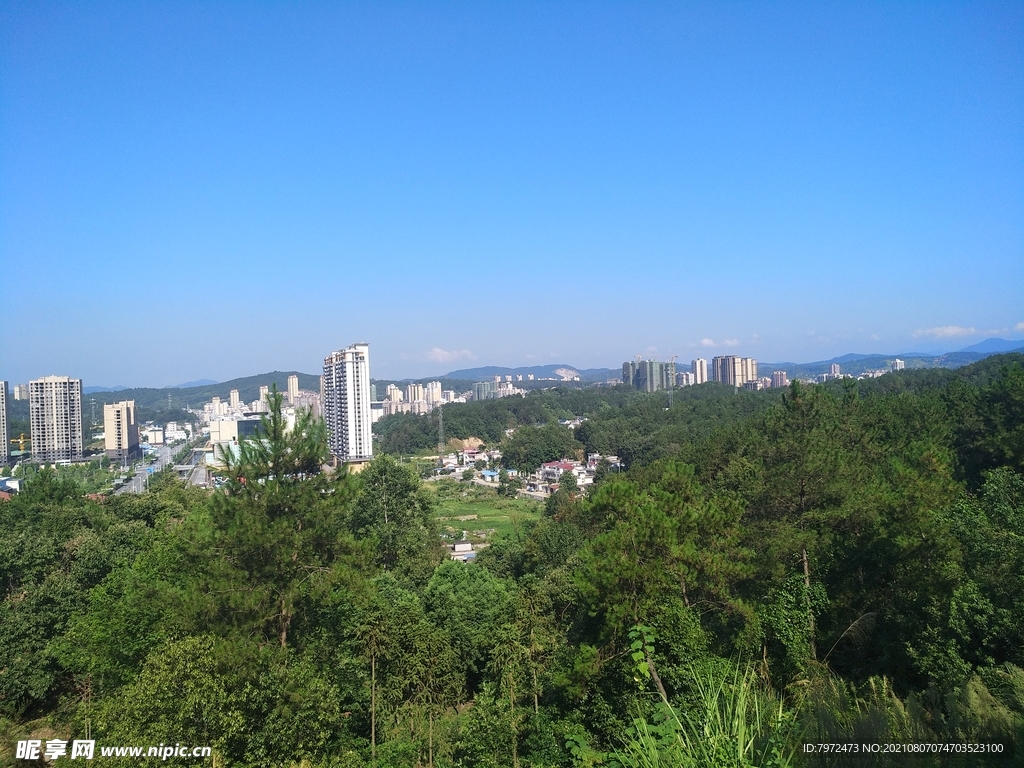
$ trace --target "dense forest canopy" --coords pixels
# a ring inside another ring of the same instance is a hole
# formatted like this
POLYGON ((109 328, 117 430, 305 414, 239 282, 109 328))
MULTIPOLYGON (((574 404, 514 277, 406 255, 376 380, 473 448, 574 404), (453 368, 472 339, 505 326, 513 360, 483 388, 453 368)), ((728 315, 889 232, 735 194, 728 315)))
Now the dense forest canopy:
MULTIPOLYGON (((88 499, 78 485, 47 469, 0 509, 0 764, 11 764, 17 740, 92 737, 100 744, 209 744, 223 766, 762 766, 847 764, 802 750, 804 742, 999 743, 1003 754, 917 756, 916 766, 1014 764, 1024 746, 1024 373, 1020 355, 1006 355, 954 371, 926 370, 763 394, 706 386, 675 392, 671 409, 664 395, 614 390, 556 391, 445 408, 445 432, 502 444, 518 463, 557 449, 622 454, 629 471, 603 477, 587 494, 567 483, 549 500, 543 516, 483 550, 475 563, 452 562, 438 534, 433 486, 385 454, 358 475, 324 472, 324 426, 308 419, 285 431, 277 395, 261 441, 244 442, 221 490, 209 494, 162 475, 147 494, 88 499), (574 431, 553 423, 568 417, 588 418, 574 431)), ((394 450, 436 445, 436 426, 425 416, 382 421, 381 442, 394 450)), ((875 757, 872 765, 904 765, 900 755, 875 757)))

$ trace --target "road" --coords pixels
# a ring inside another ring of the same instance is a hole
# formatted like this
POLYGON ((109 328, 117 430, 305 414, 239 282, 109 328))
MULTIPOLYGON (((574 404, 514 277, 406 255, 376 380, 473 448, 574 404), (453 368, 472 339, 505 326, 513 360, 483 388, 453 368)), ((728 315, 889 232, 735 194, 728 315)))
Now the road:
POLYGON ((124 493, 142 493, 146 488, 147 470, 151 468, 154 472, 159 472, 162 468, 171 463, 174 454, 182 448, 178 446, 161 446, 157 448, 156 461, 149 465, 148 460, 138 464, 134 475, 122 486, 114 491, 114 495, 124 493))
POLYGON ((210 486, 210 475, 205 462, 206 452, 193 452, 189 462, 194 462, 194 469, 189 473, 188 480, 189 484, 205 488, 210 486))

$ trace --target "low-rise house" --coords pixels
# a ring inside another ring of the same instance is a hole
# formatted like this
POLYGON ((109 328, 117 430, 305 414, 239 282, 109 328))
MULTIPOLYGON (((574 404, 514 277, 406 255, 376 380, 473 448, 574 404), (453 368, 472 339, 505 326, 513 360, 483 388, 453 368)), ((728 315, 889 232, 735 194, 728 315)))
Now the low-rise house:
POLYGON ((473 548, 472 542, 465 540, 461 540, 449 545, 451 559, 464 562, 475 559, 476 553, 473 548))

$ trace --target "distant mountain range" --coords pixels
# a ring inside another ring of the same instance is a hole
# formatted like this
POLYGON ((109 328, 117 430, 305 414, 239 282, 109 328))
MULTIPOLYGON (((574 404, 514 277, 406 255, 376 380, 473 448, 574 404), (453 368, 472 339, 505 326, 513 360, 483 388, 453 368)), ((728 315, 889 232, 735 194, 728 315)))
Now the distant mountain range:
POLYGON ((169 385, 165 388, 171 388, 182 389, 213 385, 220 383, 215 380, 205 379, 201 379, 199 380, 191 381, 176 385, 169 385))
POLYGON ((958 352, 975 352, 993 354, 1014 351, 1018 351, 1024 347, 1024 341, 1018 340, 1007 340, 999 338, 990 338, 976 344, 963 348, 958 352))
MULTIPOLYGON (((288 375, 298 374, 300 389, 319 392, 319 375, 293 371, 274 371, 222 382, 204 379, 164 388, 85 387, 84 392, 98 405, 126 399, 135 399, 142 418, 148 418, 145 412, 195 406, 208 401, 215 396, 227 400, 232 389, 237 389, 242 402, 257 400, 259 387, 276 385, 280 391, 286 391, 288 375)), ((759 374, 765 376, 776 370, 784 370, 790 378, 812 377, 828 371, 833 363, 839 363, 842 372, 857 375, 866 371, 888 368, 895 358, 901 358, 908 369, 934 367, 954 368, 969 364, 994 354, 1016 351, 1024 353, 1024 341, 992 338, 958 351, 941 354, 904 353, 888 355, 851 353, 827 360, 805 363, 758 361, 759 374)), ((445 375, 403 380, 408 381, 427 381, 440 379, 446 388, 466 388, 474 381, 492 380, 494 376, 534 375, 535 380, 560 378, 578 374, 582 382, 603 382, 621 376, 621 368, 578 368, 565 364, 515 367, 487 366, 453 371, 445 375)), ((393 380, 374 380, 382 384, 393 380)), ((680 371, 687 367, 680 361, 680 371)))
POLYGON ((894 359, 902 359, 906 369, 939 367, 944 368, 957 368, 980 360, 992 355, 1010 352, 1024 352, 1024 341, 992 338, 958 351, 939 354, 923 354, 919 352, 910 352, 887 355, 875 354, 848 354, 828 360, 808 363, 794 363, 790 362, 776 363, 758 361, 759 375, 765 376, 776 370, 784 370, 790 378, 812 377, 829 371, 832 364, 839 364, 842 373, 858 375, 871 370, 888 369, 894 359))
POLYGON ((319 392, 319 376, 295 371, 276 371, 222 382, 214 382, 190 386, 185 384, 175 387, 153 388, 120 388, 100 391, 89 388, 83 389, 97 405, 124 400, 135 400, 142 420, 151 419, 154 411, 198 406, 216 396, 228 400, 231 390, 238 389, 241 402, 250 402, 258 398, 260 386, 277 386, 279 391, 287 391, 287 378, 293 374, 298 375, 300 389, 319 392))

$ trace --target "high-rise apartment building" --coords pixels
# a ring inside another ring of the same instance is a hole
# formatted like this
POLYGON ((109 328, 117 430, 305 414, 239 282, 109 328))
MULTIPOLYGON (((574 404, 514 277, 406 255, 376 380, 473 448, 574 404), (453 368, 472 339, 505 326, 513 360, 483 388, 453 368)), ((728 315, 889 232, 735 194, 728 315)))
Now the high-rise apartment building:
POLYGON ((489 381, 487 382, 475 382, 472 386, 472 396, 474 401, 492 399, 496 399, 497 394, 495 382, 489 381))
POLYGON ((136 416, 135 401, 129 400, 104 405, 104 445, 107 456, 114 460, 130 460, 141 454, 139 439, 139 431, 136 416))
POLYGON ((240 404, 240 397, 238 389, 231 389, 229 395, 229 400, 231 408, 238 408, 240 404))
POLYGON ((623 383, 632 385, 637 390, 648 392, 653 392, 667 389, 675 385, 676 366, 674 362, 664 363, 652 360, 625 361, 622 367, 622 377, 623 383))
POLYGON ((287 380, 287 395, 289 404, 293 404, 299 392, 299 387, 298 376, 292 373, 287 380))
POLYGON ((698 358, 691 361, 691 370, 694 380, 694 384, 700 384, 708 382, 708 369, 707 360, 702 358, 698 358))
POLYGON ((404 398, 402 390, 394 384, 389 384, 385 389, 385 393, 386 399, 392 402, 401 402, 404 398))
POLYGON ((788 375, 786 371, 773 371, 771 379, 771 384, 772 388, 784 388, 789 386, 788 375))
POLYGON ((832 363, 830 366, 830 375, 833 377, 839 377, 841 369, 840 364, 836 363, 832 363))
POLYGON ((0 445, 0 464, 6 464, 10 458, 10 446, 8 428, 8 382, 0 380, 0 440, 2 440, 2 445, 0 445))
POLYGON ((905 362, 901 359, 897 358, 892 361, 891 368, 892 372, 900 371, 905 369, 905 362))
POLYGON ((416 402, 425 400, 424 388, 422 384, 415 383, 411 383, 406 386, 405 392, 406 398, 409 402, 416 402))
POLYGON ((333 456, 343 462, 359 462, 372 459, 372 447, 369 362, 369 349, 367 343, 358 343, 335 352, 325 358, 323 370, 323 415, 329 434, 329 448, 333 456))
POLYGON ((15 401, 25 401, 29 400, 29 386, 26 384, 22 385, 15 385, 13 388, 13 396, 15 401))
POLYGON ((712 380, 737 387, 742 387, 749 381, 754 381, 758 380, 756 359, 746 358, 731 355, 714 357, 712 363, 712 380))
POLYGON ((267 403, 269 394, 269 387, 265 385, 259 387, 259 400, 263 403, 267 403))
POLYGON ((432 381, 425 385, 424 390, 425 400, 429 403, 436 404, 442 402, 442 384, 438 381, 432 381))
POLYGON ((48 376, 39 379, 31 380, 29 384, 30 423, 33 459, 39 461, 62 461, 81 460, 84 449, 82 415, 82 380, 61 376, 48 376))

